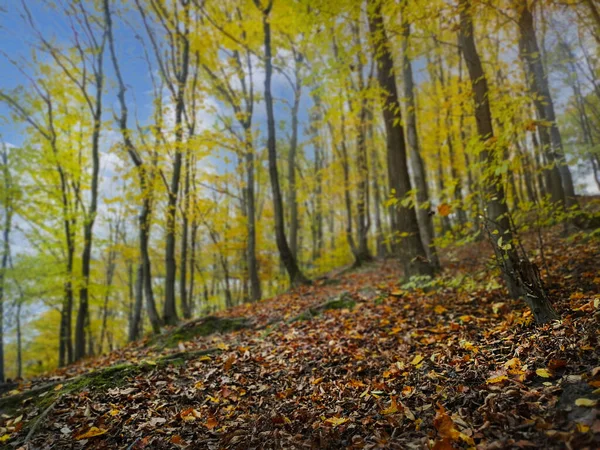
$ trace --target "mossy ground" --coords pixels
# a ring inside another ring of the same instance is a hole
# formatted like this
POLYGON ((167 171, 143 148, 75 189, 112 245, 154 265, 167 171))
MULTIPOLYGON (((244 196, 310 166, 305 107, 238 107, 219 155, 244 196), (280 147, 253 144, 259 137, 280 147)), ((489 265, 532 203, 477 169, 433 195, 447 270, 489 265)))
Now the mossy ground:
POLYGON ((213 316, 209 316, 199 320, 188 323, 162 335, 157 336, 151 340, 150 345, 159 348, 174 348, 181 342, 190 341, 198 337, 205 337, 214 334, 220 333, 222 334, 240 330, 249 327, 248 319, 242 317, 236 318, 224 318, 213 316))

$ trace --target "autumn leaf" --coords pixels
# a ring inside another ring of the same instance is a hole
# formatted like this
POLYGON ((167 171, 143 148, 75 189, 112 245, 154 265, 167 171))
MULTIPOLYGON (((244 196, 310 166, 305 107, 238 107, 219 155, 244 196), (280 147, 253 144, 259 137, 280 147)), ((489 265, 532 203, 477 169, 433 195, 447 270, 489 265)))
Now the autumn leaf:
POLYGON ((115 416, 119 414, 121 412, 117 409, 111 409, 109 413, 111 416, 115 416))
POLYGON ((598 404, 597 400, 595 400, 584 398, 580 398, 576 399, 575 404, 576 406, 585 407, 594 407, 598 404))
POLYGON ((422 360, 423 362, 424 357, 420 354, 419 354, 415 356, 411 362, 412 365, 417 366, 422 360))
POLYGON ((218 423, 215 417, 211 416, 206 420, 205 427, 210 430, 214 429, 218 424, 218 423))
POLYGON ((227 359, 224 364, 224 371, 228 372, 232 367, 233 363, 235 362, 236 358, 235 354, 231 354, 227 359))
POLYGON ((494 376, 487 379, 486 382, 488 384, 494 384, 501 383, 508 380, 508 376, 506 375, 497 375, 499 376, 494 376))
POLYGON ((436 305, 434 309, 434 310, 436 314, 441 314, 447 311, 447 308, 446 308, 441 305, 436 305))
POLYGON ((80 440, 87 439, 98 436, 102 435, 108 432, 108 430, 99 428, 94 426, 90 427, 86 432, 76 435, 75 439, 80 440))
POLYGON ((398 412, 399 411, 395 396, 392 396, 390 406, 381 411, 381 413, 385 415, 394 414, 398 412))
POLYGON ((443 204, 438 205, 437 209, 440 216, 444 217, 448 216, 451 212, 451 207, 450 205, 446 203, 441 203, 443 204))
POLYGON ((549 378, 553 376, 551 372, 549 370, 542 368, 538 368, 540 369, 536 369, 536 374, 541 377, 544 378, 549 378))
POLYGON ((556 370, 561 369, 567 366, 567 362, 566 360, 556 359, 551 359, 548 364, 548 368, 552 370, 556 370))
POLYGON ((460 432, 456 428, 454 423, 452 419, 446 412, 445 408, 440 405, 439 409, 436 410, 436 415, 434 419, 434 426, 438 432, 439 436, 443 439, 446 438, 454 441, 460 438, 460 432))
POLYGON ((345 423, 349 421, 350 420, 349 418, 337 417, 333 417, 325 419, 325 422, 330 424, 334 426, 332 427, 336 427, 345 423))

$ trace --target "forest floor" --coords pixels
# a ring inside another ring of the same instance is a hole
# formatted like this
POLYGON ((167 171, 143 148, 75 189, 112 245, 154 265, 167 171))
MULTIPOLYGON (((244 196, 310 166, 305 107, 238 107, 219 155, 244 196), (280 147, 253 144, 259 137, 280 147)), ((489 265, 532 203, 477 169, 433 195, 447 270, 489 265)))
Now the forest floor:
POLYGON ((555 230, 544 235, 546 265, 538 253, 535 259, 543 270, 547 291, 562 320, 538 327, 522 303, 509 300, 490 261, 490 247, 485 241, 443 251, 444 273, 431 286, 400 286, 400 267, 393 261, 382 261, 322 279, 313 284, 254 304, 243 305, 207 318, 195 320, 156 338, 143 340, 113 353, 77 364, 39 379, 23 382, 0 399, 0 447, 27 449, 66 448, 104 449, 391 448, 453 449, 600 448, 600 271, 600 238, 582 232, 563 239, 555 230))

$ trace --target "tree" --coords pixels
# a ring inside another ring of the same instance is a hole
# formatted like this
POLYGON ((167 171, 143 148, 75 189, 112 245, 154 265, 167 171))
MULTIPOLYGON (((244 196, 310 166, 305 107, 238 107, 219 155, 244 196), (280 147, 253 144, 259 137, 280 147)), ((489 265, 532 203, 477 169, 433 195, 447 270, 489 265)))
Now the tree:
POLYGON ((144 293, 146 300, 146 308, 154 333, 159 333, 161 322, 156 307, 152 285, 152 268, 149 251, 150 231, 153 198, 152 194, 155 172, 152 167, 145 163, 135 145, 132 138, 128 122, 128 109, 126 99, 126 86, 122 75, 115 48, 112 20, 109 0, 103 0, 104 19, 106 24, 108 42, 111 60, 118 84, 118 98, 120 107, 119 126, 125 148, 136 168, 138 174, 140 191, 142 198, 142 209, 138 220, 139 232, 139 244, 141 260, 137 272, 135 311, 134 318, 130 326, 129 335, 129 340, 133 342, 139 335, 139 322, 141 318, 141 309, 144 293))
POLYGON ((381 89, 381 98, 383 114, 387 137, 387 150, 388 178, 390 190, 397 202, 394 208, 392 224, 393 230, 402 240, 400 246, 400 255, 404 268, 406 277, 417 275, 433 275, 433 268, 427 257, 420 234, 416 213, 414 207, 408 207, 403 204, 406 197, 411 190, 407 161, 407 156, 398 95, 394 73, 394 65, 383 19, 382 4, 379 0, 370 0, 368 4, 368 19, 371 38, 377 63, 378 82, 381 89))
POLYGON ((409 55, 410 24, 407 17, 408 13, 405 9, 403 15, 402 32, 403 30, 402 53, 403 61, 402 61, 406 117, 407 141, 410 152, 410 160, 416 192, 416 199, 417 217, 422 240, 430 260, 434 269, 439 270, 440 265, 435 246, 433 242, 434 237, 434 231, 432 215, 429 211, 430 199, 426 172, 420 151, 416 120, 416 108, 412 64, 409 55))
POLYGON ((499 176, 495 169, 498 149, 495 143, 489 99, 489 90, 487 81, 475 43, 470 0, 459 0, 460 24, 459 36, 462 52, 471 80, 477 130, 480 142, 479 158, 485 174, 482 186, 487 204, 485 218, 490 229, 490 238, 496 254, 501 263, 504 277, 513 298, 524 300, 531 309, 537 322, 544 323, 557 317, 543 289, 537 268, 528 259, 520 257, 517 253, 517 245, 513 239, 511 225, 503 187, 499 176))
POLYGON ((270 17, 273 5, 273 0, 268 0, 266 6, 262 5, 261 0, 254 0, 256 7, 261 11, 263 18, 265 81, 264 93, 267 112, 267 144, 269 168, 269 174, 271 185, 275 218, 275 237, 280 257, 287 271, 292 286, 310 282, 301 271, 291 251, 286 237, 282 199, 278 173, 277 162, 276 136, 273 99, 271 88, 271 81, 273 71, 271 29, 270 17))
POLYGON ((547 178, 551 196, 552 202, 566 202, 567 207, 577 204, 572 177, 564 153, 560 131, 556 122, 556 117, 553 100, 551 96, 546 73, 542 61, 541 53, 538 45, 533 22, 533 17, 527 1, 518 4, 519 49, 520 55, 525 63, 530 90, 533 96, 533 100, 540 122, 538 127, 541 143, 551 165, 547 178))

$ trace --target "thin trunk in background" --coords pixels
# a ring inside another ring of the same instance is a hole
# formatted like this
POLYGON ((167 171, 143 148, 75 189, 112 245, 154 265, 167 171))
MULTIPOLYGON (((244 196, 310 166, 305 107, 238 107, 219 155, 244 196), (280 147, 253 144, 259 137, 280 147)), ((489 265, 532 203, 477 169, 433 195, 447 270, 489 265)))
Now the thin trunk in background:
POLYGON ((552 202, 565 202, 567 207, 577 205, 571 173, 566 161, 560 132, 557 125, 553 101, 550 91, 547 77, 542 60, 534 27, 533 16, 526 1, 518 4, 519 50, 520 56, 525 63, 529 88, 534 97, 533 101, 541 122, 538 126, 541 143, 552 167, 545 169, 550 171, 548 178, 551 182, 550 189, 552 202))
POLYGON ((409 161, 411 165, 413 181, 416 192, 416 198, 417 218, 422 241, 430 261, 435 270, 440 270, 440 263, 433 240, 435 236, 433 222, 433 217, 430 213, 430 203, 428 183, 424 163, 420 152, 416 118, 416 107, 412 66, 408 53, 410 34, 410 24, 404 19, 402 25, 403 36, 402 45, 402 70, 406 111, 406 137, 410 154, 409 161))

